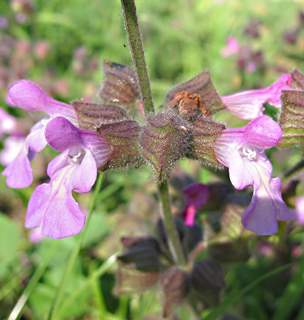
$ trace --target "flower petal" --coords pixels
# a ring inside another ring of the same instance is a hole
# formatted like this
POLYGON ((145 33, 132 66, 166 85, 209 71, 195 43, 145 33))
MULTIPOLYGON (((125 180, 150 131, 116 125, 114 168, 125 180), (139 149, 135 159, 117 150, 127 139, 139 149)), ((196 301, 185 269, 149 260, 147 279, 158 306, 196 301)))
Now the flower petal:
POLYGON ((289 211, 281 196, 281 183, 279 178, 271 179, 271 173, 263 173, 261 169, 260 170, 261 183, 255 183, 252 201, 242 214, 242 221, 245 228, 261 235, 270 235, 278 232, 277 220, 281 220, 285 221, 290 220, 292 216, 289 211))
POLYGON ((85 223, 86 215, 81 210, 78 204, 72 197, 72 181, 71 177, 74 173, 74 167, 68 166, 57 172, 49 184, 44 184, 37 187, 32 196, 29 203, 25 226, 28 228, 36 227, 42 224, 42 235, 48 237, 57 239, 75 235, 81 231, 85 223))
POLYGON ((277 107, 281 107, 281 96, 282 90, 290 90, 289 85, 291 81, 291 77, 289 74, 285 74, 280 77, 278 81, 273 84, 269 87, 264 89, 251 90, 238 93, 232 95, 226 96, 221 97, 223 102, 226 106, 228 111, 233 114, 242 119, 247 120, 252 120, 263 115, 263 104, 267 102, 272 104, 277 107))
POLYGON ((36 85, 32 81, 22 80, 17 82, 10 86, 9 90, 8 95, 13 104, 30 112, 35 111, 41 111, 47 114, 52 115, 59 114, 63 116, 68 117, 76 118, 76 114, 72 106, 59 101, 55 100, 50 97, 45 93, 36 85))
POLYGON ((83 144, 77 128, 68 120, 62 117, 56 117, 47 124, 45 131, 45 136, 48 143, 54 150, 61 152, 69 148, 77 146, 83 146, 83 144))
POLYGON ((74 172, 72 177, 71 177, 73 189, 74 190, 79 193, 85 193, 90 191, 96 180, 97 174, 97 170, 96 163, 93 156, 90 151, 87 151, 80 165, 75 168, 74 172))
POLYGON ((31 167, 29 158, 28 157, 28 148, 24 145, 13 162, 10 163, 2 173, 2 175, 7 176, 6 182, 9 187, 14 188, 26 188, 32 183, 33 179, 33 171, 31 167))
POLYGON ((238 150, 235 150, 231 155, 229 165, 229 175, 231 182, 236 189, 241 190, 249 187, 253 185, 254 183, 253 172, 249 169, 251 168, 250 163, 243 159, 240 155, 238 150))
POLYGON ((47 126, 45 132, 46 139, 52 148, 57 151, 63 151, 69 148, 75 147, 79 147, 83 149, 89 149, 92 153, 96 162, 98 169, 104 165, 109 161, 112 151, 110 147, 106 138, 102 135, 100 133, 88 130, 80 129, 76 127, 66 119, 61 117, 57 117, 50 121, 47 126), (61 138, 64 136, 64 139, 61 138))
POLYGON ((242 140, 242 144, 245 145, 247 144, 256 146, 262 149, 268 149, 273 147, 277 145, 280 140, 282 136, 282 130, 277 122, 276 122, 267 116, 263 116, 258 118, 254 120, 245 127, 245 133, 242 140))
POLYGON ((26 138, 26 144, 27 148, 30 148, 37 153, 44 149, 47 144, 47 142, 45 136, 45 128, 44 119, 42 119, 42 120, 35 124, 31 129, 30 133, 26 138))

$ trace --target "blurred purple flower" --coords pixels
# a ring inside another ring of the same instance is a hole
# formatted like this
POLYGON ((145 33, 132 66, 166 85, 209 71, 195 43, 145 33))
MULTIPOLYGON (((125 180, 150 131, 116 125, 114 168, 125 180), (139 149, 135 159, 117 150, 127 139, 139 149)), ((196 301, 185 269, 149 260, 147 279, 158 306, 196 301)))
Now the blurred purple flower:
POLYGON ((253 61, 249 61, 246 66, 246 70, 248 73, 252 73, 255 72, 256 68, 256 66, 254 62, 253 61))
POLYGON ((223 49, 222 47, 221 53, 220 51, 222 57, 226 58, 232 55, 237 54, 240 48, 238 41, 233 37, 229 36, 226 39, 226 45, 223 49))
POLYGON ((244 34, 245 34, 253 38, 258 38, 260 35, 260 27, 261 25, 259 21, 255 20, 251 20, 245 27, 244 30, 244 34))
POLYGON ((77 122, 76 114, 72 106, 55 100, 51 98, 32 82, 26 80, 22 80, 10 86, 8 95, 11 102, 15 105, 30 112, 41 111, 49 115, 41 120, 32 127, 28 136, 26 137, 24 145, 17 156, 14 161, 10 163, 6 169, 1 173, 7 177, 6 183, 10 188, 23 188, 27 187, 32 183, 33 177, 33 172, 30 163, 34 157, 35 153, 40 152, 47 144, 44 134, 46 124, 53 118, 57 116, 63 116, 75 123, 77 122))
POLYGON ((296 44, 298 37, 300 33, 300 29, 298 28, 294 29, 290 29, 286 31, 283 35, 283 39, 286 43, 291 44, 296 44))
POLYGON ((198 210, 206 204, 209 197, 209 191, 208 186, 200 183, 196 183, 189 186, 183 190, 184 195, 185 193, 186 200, 186 204, 181 214, 183 219, 185 220, 185 224, 189 226, 193 226, 194 222, 195 215, 198 210))
POLYGON ((272 166, 263 150, 274 147, 278 143, 282 136, 282 131, 279 125, 269 117, 264 116, 256 119, 242 128, 233 128, 224 130, 217 139, 215 145, 215 151, 218 161, 229 168, 229 173, 230 179, 234 187, 240 190, 253 186, 253 196, 251 202, 242 214, 242 222, 245 228, 262 235, 269 235, 278 232, 277 220, 287 221, 291 219, 291 215, 281 197, 281 182, 279 178, 272 178, 272 166))
POLYGON ((44 40, 41 40, 36 43, 34 48, 34 52, 37 58, 42 61, 45 60, 49 53, 51 49, 51 45, 48 41, 44 40))
POLYGON ((16 129, 16 119, 8 113, 2 108, 0 106, 0 140, 4 134, 11 133, 15 131, 16 129))
POLYGON ((293 215, 293 219, 297 221, 298 223, 303 224, 304 224, 304 196, 300 196, 302 197, 298 197, 296 201, 296 208, 292 210, 292 209, 290 210, 292 215, 293 215))
POLYGON ((25 228, 35 228, 41 226, 41 234, 44 236, 57 239, 74 235, 81 231, 85 223, 86 217, 75 200, 72 195, 72 190, 79 193, 86 193, 90 191, 95 182, 97 174, 97 169, 101 167, 108 162, 111 154, 111 149, 105 137, 96 132, 81 129, 77 128, 65 118, 57 117, 47 124, 45 131, 45 136, 48 143, 54 150, 63 152, 49 163, 47 171, 50 178, 50 183, 45 183, 37 187, 29 201, 28 209, 25 224, 25 228))
POLYGON ((4 16, 0 16, 0 29, 2 29, 2 30, 7 28, 8 26, 8 21, 6 17, 4 16))
POLYGON ((41 227, 37 227, 39 228, 36 228, 30 231, 28 237, 30 242, 34 244, 39 244, 43 239, 43 237, 41 233, 41 227))
POLYGON ((280 76, 279 80, 274 83, 270 86, 264 89, 260 89, 245 91, 230 95, 221 97, 223 102, 226 106, 228 111, 233 114, 242 119, 247 120, 252 120, 258 117, 263 116, 263 105, 267 102, 279 108, 281 107, 281 94, 282 90, 290 90, 289 85, 291 81, 291 76, 288 74, 284 74, 280 76))
POLYGON ((0 154, 0 163, 4 166, 6 166, 10 164, 17 156, 20 151, 24 145, 25 141, 25 138, 21 136, 8 136, 4 141, 4 147, 0 154))

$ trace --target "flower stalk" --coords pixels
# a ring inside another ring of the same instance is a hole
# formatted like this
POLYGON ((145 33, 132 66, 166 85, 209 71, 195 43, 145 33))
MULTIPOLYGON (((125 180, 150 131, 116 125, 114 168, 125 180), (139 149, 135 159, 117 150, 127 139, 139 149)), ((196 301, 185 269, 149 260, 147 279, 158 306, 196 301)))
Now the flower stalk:
POLYGON ((182 247, 178 235, 175 225, 171 210, 170 203, 168 188, 168 184, 166 180, 159 183, 158 184, 159 195, 161 206, 161 212, 165 227, 166 233, 168 237, 169 246, 172 254, 175 261, 178 266, 185 266, 186 262, 182 247))
POLYGON ((134 0, 121 0, 121 4, 123 13, 126 31, 127 34, 133 60, 135 65, 136 75, 137 73, 138 84, 141 96, 141 100, 144 109, 146 113, 154 113, 154 108, 152 98, 148 73, 145 60, 143 48, 142 41, 137 18, 135 2, 134 0))
MULTIPOLYGON (((126 32, 127 34, 132 56, 134 63, 137 76, 139 89, 142 103, 145 113, 154 113, 154 108, 152 98, 148 73, 146 65, 142 42, 136 11, 135 0, 121 0, 121 4, 124 18, 126 32)), ((177 265, 182 266, 186 264, 185 258, 175 225, 170 206, 170 202, 168 190, 168 185, 166 180, 158 182, 159 197, 161 204, 161 209, 170 248, 172 254, 177 265)))

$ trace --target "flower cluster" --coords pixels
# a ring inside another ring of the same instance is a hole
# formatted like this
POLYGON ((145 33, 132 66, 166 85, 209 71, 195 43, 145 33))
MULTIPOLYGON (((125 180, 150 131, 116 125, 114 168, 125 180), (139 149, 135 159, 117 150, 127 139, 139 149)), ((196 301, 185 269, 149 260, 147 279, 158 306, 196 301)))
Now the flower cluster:
MULTIPOLYGON (((9 89, 8 98, 11 103, 30 112, 41 111, 47 115, 33 126, 18 155, 7 167, 3 173, 7 178, 7 184, 13 188, 23 188, 29 186, 33 180, 31 162, 35 155, 47 145, 62 153, 49 163, 47 171, 50 181, 37 187, 30 199, 25 224, 27 228, 41 227, 42 235, 53 238, 61 238, 77 234, 83 228, 86 217, 73 197, 71 192, 85 193, 90 191, 95 182, 98 170, 104 170, 132 164, 136 167, 144 163, 149 163, 158 182, 167 178, 173 163, 183 156, 200 161, 205 165, 219 167, 228 166, 231 182, 237 190, 254 186, 253 199, 242 215, 244 227, 260 234, 271 234, 277 232, 277 220, 289 220, 288 210, 281 197, 279 178, 272 178, 272 167, 263 150, 276 146, 282 135, 279 125, 267 116, 263 116, 263 103, 268 102, 279 107, 282 89, 289 89, 290 75, 284 75, 269 88, 244 92, 226 97, 220 97, 213 85, 209 73, 205 72, 171 90, 167 96, 164 110, 155 115, 143 115, 143 123, 133 120, 127 111, 134 103, 141 107, 135 73, 132 69, 106 60, 104 66, 105 80, 99 94, 103 104, 75 102, 71 105, 54 100, 32 82, 23 80, 12 85, 9 89), (244 119, 253 121, 243 128, 235 129, 225 129, 224 125, 213 120, 211 116, 220 110, 226 110, 244 119)), ((194 199, 191 198, 192 188, 185 193, 190 197, 183 214, 186 218, 186 224, 193 224, 195 212, 207 202, 209 188, 201 187, 194 190, 194 199), (201 198, 197 199, 197 191, 201 191, 201 198)))

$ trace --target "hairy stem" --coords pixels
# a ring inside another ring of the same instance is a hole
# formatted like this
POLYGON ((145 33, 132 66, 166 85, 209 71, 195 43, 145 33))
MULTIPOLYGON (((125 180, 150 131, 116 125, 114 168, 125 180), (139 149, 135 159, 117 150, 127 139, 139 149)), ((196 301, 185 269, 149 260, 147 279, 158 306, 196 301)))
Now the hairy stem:
MULTIPOLYGON (((126 31, 134 63, 138 81, 138 86, 140 91, 142 103, 145 113, 154 113, 153 103, 151 94, 150 83, 145 60, 141 36, 138 24, 135 1, 133 0, 121 0, 121 4, 123 13, 126 31)), ((184 255, 174 222, 170 206, 167 181, 158 182, 159 195, 164 222, 170 248, 172 254, 176 263, 181 266, 186 264, 184 255)))
POLYGON ((150 83, 147 69, 145 59, 143 48, 142 41, 137 18, 135 2, 134 0, 121 0, 121 4, 123 13, 126 31, 131 51, 132 56, 135 66, 141 98, 142 103, 146 114, 149 113, 154 113, 153 103, 151 94, 150 83))
POLYGON ((186 262, 182 247, 178 235, 176 228, 171 210, 170 203, 167 181, 163 181, 158 184, 159 195, 161 204, 162 217, 164 221, 165 229, 169 244, 170 249, 176 264, 180 266, 185 266, 186 262))

